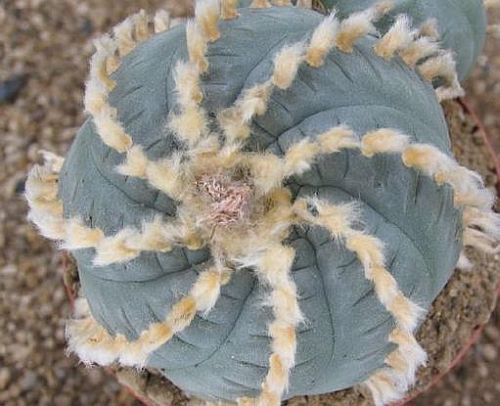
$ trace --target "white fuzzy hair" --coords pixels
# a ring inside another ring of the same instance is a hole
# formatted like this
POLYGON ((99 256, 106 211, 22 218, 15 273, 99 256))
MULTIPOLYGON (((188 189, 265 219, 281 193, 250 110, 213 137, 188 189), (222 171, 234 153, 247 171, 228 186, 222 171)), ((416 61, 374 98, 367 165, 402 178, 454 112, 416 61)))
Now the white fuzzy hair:
POLYGON ((221 18, 225 20, 229 20, 237 18, 239 15, 237 9, 239 2, 239 0, 221 0, 221 18))
POLYGON ((487 9, 496 8, 500 7, 500 0, 483 0, 483 3, 484 5, 487 9))
POLYGON ((416 34, 416 31, 411 29, 411 23, 409 17, 406 15, 398 15, 395 22, 379 41, 375 44, 374 49, 376 54, 385 59, 390 59, 400 50, 407 48, 408 46, 413 40, 416 34))
POLYGON ((213 42, 220 38, 220 33, 218 27, 218 22, 220 18, 221 8, 220 0, 198 0, 195 5, 195 17, 196 23, 199 27, 202 33, 206 38, 208 42, 213 42))
POLYGON ((285 153, 284 157, 280 158, 273 154, 252 154, 248 155, 244 158, 247 165, 252 173, 256 189, 264 193, 279 185, 284 179, 294 175, 299 175, 309 170, 311 166, 319 157, 338 152, 345 149, 359 148, 359 141, 355 138, 352 130, 345 126, 336 126, 318 135, 312 140, 308 138, 304 138, 290 147, 285 153))
POLYGON ((58 181, 59 163, 53 164, 47 160, 44 166, 36 165, 30 171, 27 178, 25 190, 25 196, 30 208, 28 215, 28 219, 36 225, 44 237, 54 240, 59 240, 63 238, 65 234, 65 224, 63 216, 63 207, 57 196, 58 192, 58 181))
POLYGON ((311 9, 312 7, 312 0, 297 0, 297 4, 296 2, 297 7, 305 8, 307 9, 311 9))
POLYGON ((269 0, 253 0, 249 7, 252 8, 257 9, 264 8, 268 8, 272 7, 271 2, 270 4, 269 0))
POLYGON ((301 42, 283 47, 274 57, 274 69, 272 79, 273 85, 283 90, 287 89, 290 87, 296 76, 300 65, 304 59, 305 44, 302 42, 301 42))
POLYGON ((250 265, 255 271, 259 277, 270 289, 270 296, 268 302, 273 311, 274 319, 268 327, 268 331, 271 338, 271 348, 272 352, 269 359, 269 369, 262 385, 262 392, 255 401, 257 405, 279 405, 282 395, 288 387, 289 374, 295 363, 295 356, 297 343, 296 338, 296 328, 304 319, 297 300, 297 288, 290 274, 295 254, 294 248, 283 246, 277 242, 260 250, 260 254, 253 253, 244 258, 240 258, 239 262, 245 267, 250 265))
POLYGON ((171 24, 171 20, 172 20, 169 12, 165 10, 161 9, 156 12, 153 19, 154 32, 156 33, 160 33, 169 30, 171 24))
POLYGON ((393 1, 380 1, 373 6, 365 10, 351 14, 341 22, 336 37, 336 44, 337 48, 344 52, 352 52, 354 44, 357 40, 369 34, 376 33, 377 31, 373 24, 392 9, 393 5, 393 1))
POLYGON ((306 52, 306 60, 309 65, 315 67, 319 67, 323 64, 327 54, 335 45, 336 37, 339 26, 339 22, 335 15, 334 11, 320 23, 314 31, 306 52))

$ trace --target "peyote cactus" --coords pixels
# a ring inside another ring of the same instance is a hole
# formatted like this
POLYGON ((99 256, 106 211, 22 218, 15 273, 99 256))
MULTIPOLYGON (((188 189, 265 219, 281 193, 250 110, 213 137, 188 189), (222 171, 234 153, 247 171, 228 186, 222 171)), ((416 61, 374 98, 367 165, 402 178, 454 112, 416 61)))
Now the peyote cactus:
POLYGON ((166 12, 158 12, 150 22, 144 11, 129 18, 97 42, 84 102, 89 115, 65 160, 48 153, 45 165, 33 168, 26 185, 31 217, 46 237, 57 240, 77 259, 83 296, 67 329, 70 348, 85 362, 155 367, 187 393, 212 401, 236 401, 242 405, 275 405, 295 395, 331 392, 365 382, 371 390, 376 403, 383 404, 402 397, 427 357, 412 334, 456 266, 465 245, 496 252, 500 231, 500 218, 490 210, 494 199, 476 174, 456 163, 451 154, 447 128, 438 100, 461 93, 453 62, 423 30, 411 28, 406 18, 400 16, 385 35, 377 35, 373 26, 391 9, 386 1, 341 20, 280 1, 281 7, 273 7, 265 0, 255 0, 250 7, 237 10, 235 0, 197 2, 195 18, 186 22, 171 20, 166 12))

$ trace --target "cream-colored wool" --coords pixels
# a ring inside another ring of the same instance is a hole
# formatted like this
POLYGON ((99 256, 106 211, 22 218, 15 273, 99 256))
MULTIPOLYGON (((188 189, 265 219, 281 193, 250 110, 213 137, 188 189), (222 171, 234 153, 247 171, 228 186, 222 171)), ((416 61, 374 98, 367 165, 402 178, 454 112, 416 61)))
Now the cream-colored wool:
POLYGON ((412 41, 416 34, 416 31, 412 30, 409 17, 405 15, 399 15, 395 22, 383 37, 378 41, 374 47, 375 53, 381 57, 387 60, 391 58, 400 50, 407 48, 412 41))
POLYGON ((500 0, 483 0, 484 6, 488 9, 500 7, 500 0))
POLYGON ((336 35, 336 47, 342 51, 349 53, 353 51, 354 42, 368 34, 375 33, 378 32, 372 23, 376 21, 392 9, 393 5, 393 1, 381 1, 372 7, 362 11, 354 13, 342 21, 336 35))
POLYGON ((402 160, 406 166, 416 168, 434 179, 439 183, 447 183, 454 188, 454 194, 455 204, 461 206, 468 205, 488 210, 493 206, 494 196, 489 190, 485 189, 481 179, 479 175, 461 166, 454 160, 443 153, 433 146, 425 144, 412 144, 402 153, 402 160))
POLYGON ((477 231, 481 231, 500 241, 500 215, 492 211, 487 211, 483 210, 473 207, 465 207, 463 214, 463 221, 465 226, 469 228, 473 228, 477 230, 477 231))
POLYGON ((123 57, 129 54, 136 46, 136 42, 133 36, 134 28, 133 19, 134 15, 126 19, 122 22, 116 26, 115 26, 113 30, 114 36, 117 42, 117 45, 120 57, 123 57))
POLYGON ((279 7, 286 6, 292 6, 292 4, 291 0, 272 0, 272 4, 279 7))
POLYGON ((343 149, 358 148, 359 144, 352 131, 346 127, 342 126, 337 126, 317 136, 314 142, 307 138, 301 140, 289 148, 282 159, 272 154, 256 154, 248 156, 246 160, 247 164, 252 172, 256 188, 265 193, 278 185, 286 178, 293 175, 299 175, 310 169, 315 160, 320 156, 337 152, 343 149))
POLYGON ((296 4, 298 8, 299 7, 305 8, 307 9, 311 9, 312 7, 312 0, 298 0, 296 4))
POLYGON ((161 9, 156 12, 153 19, 154 32, 157 34, 166 31, 170 28, 171 21, 171 17, 169 12, 165 10, 161 9))
POLYGON ((107 58, 113 56, 112 49, 111 45, 108 45, 113 42, 109 36, 104 36, 94 41, 94 45, 96 49, 96 51, 91 59, 90 66, 90 76, 93 77, 101 83, 108 91, 112 90, 115 86, 115 82, 111 79, 107 70, 107 58))
POLYGON ((418 35, 422 37, 427 37, 435 41, 438 41, 440 37, 438 22, 435 18, 429 18, 421 24, 418 31, 418 35))
POLYGON ((402 134, 398 131, 393 129, 384 128, 368 132, 362 137, 361 144, 361 151, 364 156, 371 157, 378 153, 402 153, 409 144, 409 137, 404 134, 402 134))
POLYGON ((137 42, 142 42, 149 38, 150 35, 149 30, 149 17, 144 10, 140 10, 133 18, 134 24, 134 36, 137 42))
POLYGON ((239 15, 237 9, 239 2, 239 0, 221 0, 221 18, 225 20, 229 20, 237 18, 239 15))
POLYGON ((103 266, 114 263, 121 263, 130 261, 132 259, 137 257, 140 253, 137 249, 131 247, 127 244, 128 240, 135 240, 135 232, 131 229, 124 229, 115 234, 115 235, 104 238, 96 248, 96 254, 93 260, 93 264, 96 266, 103 266))
POLYGON ((270 4, 269 0, 253 0, 250 6, 250 8, 258 9, 261 8, 268 8, 272 7, 271 2, 270 4))
POLYGON ((280 89, 284 90, 290 87, 296 76, 300 65, 304 58, 305 44, 301 42, 292 45, 283 47, 277 54, 274 59, 274 70, 272 78, 273 84, 280 89))
POLYGON ((181 155, 175 152, 170 158, 152 162, 146 167, 146 178, 151 185, 172 198, 177 199, 182 195, 182 179, 183 173, 181 170, 181 155))
POLYGON ((142 178, 146 178, 146 170, 148 163, 148 159, 141 146, 133 145, 127 152, 126 158, 122 164, 116 167, 117 172, 125 176, 129 176, 142 178))
POLYGON ((169 127, 176 135, 179 139, 187 143, 188 145, 193 146, 205 135, 208 129, 207 120, 205 113, 202 109, 197 106, 188 106, 179 114, 174 114, 169 123, 169 127))
POLYGON ((256 190, 261 191, 261 193, 265 194, 279 185, 281 180, 284 177, 282 164, 280 158, 273 154, 269 153, 265 154, 257 154, 251 155, 246 158, 247 164, 250 169, 256 190))
POLYGON ((465 92, 461 86, 457 77, 450 86, 441 86, 436 89, 436 93, 437 99, 441 102, 445 100, 449 100, 464 96, 465 92))
POLYGON ((64 238, 65 234, 65 223, 62 214, 62 205, 57 198, 57 184, 59 165, 58 161, 51 161, 50 158, 43 166, 37 165, 32 168, 29 173, 27 179, 25 196, 30 207, 30 211, 27 218, 36 225, 44 237, 54 240, 60 240, 64 238))
POLYGON ((403 60, 409 67, 414 68, 418 62, 435 54, 439 51, 439 44, 433 39, 429 37, 422 37, 416 39, 408 44, 407 46, 399 51, 399 54, 403 60))
POLYGON ((198 24, 194 20, 189 20, 186 24, 186 39, 189 57, 190 62, 194 64, 198 69, 200 73, 205 73, 208 69, 208 61, 205 56, 207 49, 207 42, 208 38, 204 36, 198 24))
POLYGON ((107 96, 108 92, 104 85, 98 81, 89 79, 86 83, 84 98, 84 105, 85 111, 93 115, 98 113, 107 102, 107 96))
POLYGON ((217 118, 220 125, 228 142, 232 143, 247 139, 250 135, 250 129, 248 125, 244 122, 242 110, 236 107, 231 107, 220 112, 217 118))
POLYGON ((219 20, 221 12, 221 5, 219 0, 197 0, 195 7, 195 17, 196 23, 199 27, 204 36, 207 38, 208 42, 213 42, 217 40, 220 36, 218 25, 219 20))
POLYGON ((309 65, 316 68, 322 66, 327 55, 335 45, 336 37, 339 26, 339 22, 335 16, 335 13, 332 13, 322 21, 313 33, 312 37, 306 51, 306 60, 309 65))
POLYGON ((181 106, 185 107, 197 105, 203 100, 203 94, 200 85, 200 73, 196 65, 192 63, 188 63, 181 61, 176 65, 174 73, 175 89, 178 97, 178 101, 181 106))
POLYGON ((500 238, 496 237, 475 229, 471 228, 466 228, 463 235, 464 245, 474 247, 486 253, 491 254, 495 254, 500 252, 500 238))
POLYGON ((298 304, 296 287, 291 277, 290 272, 295 254, 294 250, 290 247, 286 247, 278 243, 265 249, 261 257, 257 259, 257 263, 255 267, 258 276, 268 284, 271 290, 269 302, 273 310, 274 320, 270 325, 268 330, 272 340, 271 347, 273 351, 269 359, 269 369, 262 386, 262 391, 257 400, 257 405, 264 405, 271 400, 271 405, 277 405, 288 385, 289 374, 295 363, 296 341, 296 326, 304 320, 298 304))
POLYGON ((316 139, 322 154, 328 154, 338 152, 344 149, 350 149, 359 148, 359 140, 355 137, 354 133, 351 129, 346 126, 341 126, 334 127, 327 131, 318 135, 316 139))
POLYGON ((358 12, 351 15, 341 22, 336 37, 336 47, 342 51, 349 53, 353 51, 354 42, 368 34, 375 33, 376 30, 368 14, 364 12, 358 12))
POLYGON ((50 172, 54 173, 53 180, 59 177, 55 174, 58 174, 61 170, 64 164, 64 160, 65 159, 50 151, 44 150, 40 150, 39 153, 43 158, 44 162, 44 166, 49 169, 50 172))
POLYGON ((258 84, 250 88, 243 91, 241 99, 237 100, 236 105, 241 111, 243 122, 246 123, 250 122, 254 116, 263 115, 267 110, 268 103, 272 88, 272 81, 268 81, 261 84, 258 84))
POLYGON ((101 82, 108 90, 112 90, 115 86, 115 82, 108 76, 115 71, 119 65, 119 59, 117 55, 117 43, 107 35, 104 35, 94 41, 95 53, 91 59, 91 76, 93 75, 98 78, 101 82))
POLYGON ((285 162, 285 173, 289 176, 295 174, 301 174, 310 168, 316 157, 320 155, 324 155, 338 152, 343 149, 357 148, 359 145, 358 141, 353 137, 353 132, 345 127, 335 127, 322 134, 318 135, 315 141, 310 141, 307 138, 302 140, 287 150, 284 160, 285 162))
POLYGON ((418 66, 419 73, 427 80, 431 82, 438 77, 444 79, 449 86, 454 85, 457 80, 456 65, 452 53, 449 51, 441 51, 437 56, 430 58, 418 66))
POLYGON ((165 223, 159 215, 153 221, 144 223, 141 232, 136 234, 134 238, 129 238, 127 244, 130 248, 141 251, 168 252, 172 250, 175 242, 180 239, 173 229, 173 224, 165 223))
POLYGON ((130 136, 126 132, 119 121, 117 119, 117 110, 106 103, 101 108, 99 112, 93 115, 94 123, 98 133, 105 144, 111 148, 121 153, 125 152, 131 147, 133 142, 130 136))
POLYGON ((415 379, 416 370, 420 366, 425 364, 427 357, 424 350, 420 346, 411 334, 396 328, 390 334, 389 339, 391 342, 398 345, 398 349, 391 353, 386 359, 386 363, 390 368, 385 368, 380 370, 366 381, 365 383, 371 391, 374 401, 376 405, 384 405, 401 399, 413 383, 415 379))
POLYGON ((460 253, 459 259, 457 263, 456 268, 463 271, 468 271, 472 269, 473 265, 473 264, 468 258, 464 250, 460 253))
POLYGON ((99 245, 105 237, 103 231, 98 228, 91 228, 86 226, 81 219, 74 218, 66 221, 65 230, 65 238, 62 247, 67 250, 73 250, 89 248, 93 248, 99 245))

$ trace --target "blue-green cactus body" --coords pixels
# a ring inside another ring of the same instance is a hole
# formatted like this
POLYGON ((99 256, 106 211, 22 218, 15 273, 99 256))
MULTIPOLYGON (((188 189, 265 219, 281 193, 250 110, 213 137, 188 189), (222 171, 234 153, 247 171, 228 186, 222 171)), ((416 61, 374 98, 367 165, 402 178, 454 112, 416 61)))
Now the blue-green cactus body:
MULTIPOLYGON (((441 42, 444 49, 449 49, 454 52, 457 65, 457 74, 461 81, 467 77, 475 63, 482 49, 485 40, 487 23, 483 0, 394 0, 395 5, 389 16, 383 19, 376 25, 384 33, 393 22, 396 15, 405 14, 410 16, 415 27, 431 18, 436 20, 441 42)), ((361 11, 375 4, 378 0, 320 0, 329 9, 335 9, 340 17, 344 18, 354 12, 361 11)))
MULTIPOLYGON (((405 167, 398 156, 387 155, 365 158, 355 151, 345 151, 323 158, 307 173, 288 182, 295 196, 317 195, 333 202, 359 200, 362 205, 362 219, 368 230, 385 243, 387 265, 405 295, 427 309, 448 279, 456 263, 461 245, 460 212, 454 208, 451 188, 437 185, 432 179, 405 167)), ((289 145, 339 124, 347 124, 359 133, 381 127, 396 128, 411 136, 413 141, 428 143, 450 155, 447 125, 431 85, 397 58, 386 62, 373 54, 374 37, 360 40, 350 55, 333 49, 319 70, 303 65, 290 89, 273 91, 267 113, 254 119, 248 149, 282 154, 289 145)), ((287 242, 297 250, 292 276, 297 285, 306 322, 299 328, 296 360, 286 398, 296 395, 332 392, 363 381, 384 364, 384 360, 394 347, 387 338, 394 325, 392 316, 381 305, 355 256, 319 228, 295 228, 287 242)), ((272 317, 270 309, 262 306, 267 292, 249 269, 235 273, 212 311, 195 317, 194 323, 152 354, 148 362, 185 391, 203 398, 233 400, 241 396, 256 396, 267 370, 270 351, 267 326, 272 317)), ((101 267, 92 266, 93 249, 75 251, 83 292, 90 305, 93 316, 112 334, 120 333, 133 340, 152 323, 164 319, 174 302, 187 293, 209 255, 208 250, 192 251, 178 248, 169 253, 144 253, 130 262, 101 267)), ((124 157, 103 144, 90 118, 82 127, 61 172, 59 193, 64 205, 65 217, 81 217, 88 226, 99 227, 109 236, 126 227, 137 227, 157 215, 174 216, 177 203, 139 179, 123 177, 114 170, 124 157)), ((276 8, 261 10, 242 9, 238 20, 220 21, 221 39, 208 47, 209 72, 202 77, 203 106, 212 117, 233 103, 243 89, 266 80, 271 74, 273 55, 284 45, 308 38, 323 17, 316 12, 291 8, 276 8)), ((173 71, 176 61, 187 58, 184 26, 178 26, 141 44, 125 58, 113 77, 117 84, 109 99, 135 144, 143 146, 151 160, 168 156, 181 145, 164 127, 176 104, 173 71)))

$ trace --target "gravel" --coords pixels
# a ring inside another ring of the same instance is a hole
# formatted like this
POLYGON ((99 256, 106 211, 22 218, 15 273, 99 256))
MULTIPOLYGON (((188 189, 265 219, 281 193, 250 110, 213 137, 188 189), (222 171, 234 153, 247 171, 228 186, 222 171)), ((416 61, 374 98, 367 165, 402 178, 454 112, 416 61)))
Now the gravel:
MULTIPOLYGON (((91 39, 139 8, 154 9, 166 1, 124 0, 117 2, 106 2, 99 0, 2 0, 0 7, 0 95, 4 95, 0 103, 0 159, 2 166, 0 173, 0 332, 0 405, 135 405, 137 401, 102 369, 82 367, 76 359, 65 355, 64 322, 70 313, 62 282, 62 258, 53 245, 43 240, 26 220, 26 205, 21 196, 26 172, 31 165, 39 160, 38 151, 44 148, 64 155, 76 131, 83 121, 82 94, 90 54, 92 50, 91 39), (5 92, 5 86, 16 77, 18 81, 13 91, 5 92)), ((417 401, 414 405, 469 405, 478 406, 498 403, 500 396, 500 366, 498 361, 500 319, 497 312, 481 340, 470 352, 464 364, 445 379, 439 387, 417 401)), ((490 38, 487 50, 466 87, 472 101, 490 132, 500 131, 500 55, 498 41, 490 38)), ((500 138, 496 136, 496 144, 500 148, 500 138)))

